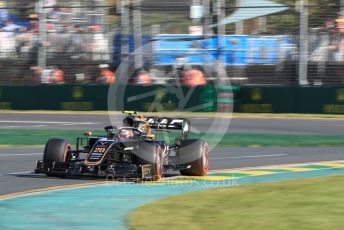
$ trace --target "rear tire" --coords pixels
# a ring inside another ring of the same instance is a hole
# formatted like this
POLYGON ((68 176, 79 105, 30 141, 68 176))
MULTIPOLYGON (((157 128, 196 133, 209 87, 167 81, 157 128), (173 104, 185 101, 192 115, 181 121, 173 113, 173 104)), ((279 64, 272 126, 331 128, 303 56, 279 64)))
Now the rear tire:
POLYGON ((209 152, 208 143, 202 140, 192 139, 188 139, 190 140, 183 140, 179 148, 179 164, 187 164, 191 165, 191 168, 180 170, 181 175, 192 176, 205 176, 209 169, 209 152))
MULTIPOLYGON (((47 143, 44 150, 43 159, 43 164, 46 165, 66 163, 69 159, 68 153, 69 153, 71 147, 67 140, 63 139, 50 139, 47 143)), ((61 173, 48 172, 46 171, 45 175, 50 176, 58 176, 60 177, 65 175, 61 175, 61 173)))

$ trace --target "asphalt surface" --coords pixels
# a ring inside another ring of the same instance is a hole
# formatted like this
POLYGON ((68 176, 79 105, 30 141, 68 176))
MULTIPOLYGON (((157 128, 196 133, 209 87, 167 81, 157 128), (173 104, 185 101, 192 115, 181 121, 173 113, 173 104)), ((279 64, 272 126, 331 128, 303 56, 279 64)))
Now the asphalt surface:
MULTIPOLYGON (((266 133, 289 134, 301 134, 344 135, 344 119, 309 119, 295 118, 291 119, 287 118, 251 118, 247 117, 228 119, 230 118, 220 118, 196 117, 194 118, 190 118, 192 127, 197 131, 204 131, 214 133, 218 132, 219 130, 231 133, 266 133)), ((23 128, 68 129, 95 130, 101 129, 105 126, 111 124, 111 120, 112 120, 115 125, 120 125, 124 115, 112 115, 110 120, 109 115, 97 114, 92 115, 88 114, 29 114, 7 113, 0 113, 0 128, 23 128)))
MULTIPOLYGON (((265 166, 278 164, 299 163, 315 162, 319 161, 336 160, 344 160, 344 147, 328 148, 273 148, 218 148, 212 151, 210 161, 212 170, 260 166, 265 166)), ((96 179, 90 178, 70 179, 50 178, 40 174, 33 174, 35 160, 42 159, 43 148, 0 148, 0 195, 53 186, 81 183, 89 183, 96 179)))
MULTIPOLYGON (((310 134, 343 135, 344 120, 324 119, 292 119, 270 118, 235 118, 231 120, 225 118, 212 120, 212 118, 203 117, 191 118, 194 131, 200 131, 215 132, 220 130, 229 133, 268 133, 291 134, 310 134)), ((224 169, 294 163, 301 163, 332 160, 344 160, 344 147, 334 148, 272 148, 218 148, 212 151, 211 156, 211 170, 224 169)), ((95 180, 90 178, 76 179, 71 179, 49 178, 44 175, 36 175, 32 173, 35 160, 42 159, 43 148, 30 147, 32 148, 0 148, 0 195, 34 189, 60 185, 83 183, 88 183, 95 180)), ((94 115, 76 114, 72 115, 60 114, 28 114, 4 113, 0 115, 0 129, 21 128, 19 127, 31 128, 82 129, 89 130, 100 129, 104 126, 110 123, 108 115, 94 115)), ((117 114, 114 119, 119 125, 123 116, 117 114)))

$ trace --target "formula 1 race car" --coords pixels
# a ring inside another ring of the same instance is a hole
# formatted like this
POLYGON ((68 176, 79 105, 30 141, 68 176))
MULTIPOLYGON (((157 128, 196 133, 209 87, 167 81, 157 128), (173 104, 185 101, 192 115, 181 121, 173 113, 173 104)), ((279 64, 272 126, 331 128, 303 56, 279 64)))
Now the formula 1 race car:
POLYGON ((58 177, 73 176, 93 176, 117 178, 129 178, 143 180, 159 180, 166 171, 180 171, 181 175, 198 176, 202 176, 206 174, 209 168, 209 153, 208 144, 206 141, 195 139, 188 139, 190 124, 189 120, 181 118, 173 118, 145 117, 134 112, 124 112, 126 116, 123 121, 123 127, 107 126, 104 128, 106 132, 106 136, 92 136, 92 132, 85 132, 85 137, 76 139, 76 149, 72 150, 71 146, 67 140, 63 139, 50 139, 47 143, 44 150, 43 160, 36 161, 35 173, 43 173, 49 176, 58 177), (173 144, 168 144, 166 141, 160 140, 155 136, 161 132, 169 132, 173 130, 179 130, 183 133, 175 139, 173 144))

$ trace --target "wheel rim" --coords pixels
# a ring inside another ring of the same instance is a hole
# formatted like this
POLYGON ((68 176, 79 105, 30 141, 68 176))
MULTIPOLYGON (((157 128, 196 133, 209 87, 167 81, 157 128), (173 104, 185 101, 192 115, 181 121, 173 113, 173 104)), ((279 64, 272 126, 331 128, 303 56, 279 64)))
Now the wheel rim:
POLYGON ((162 176, 162 167, 160 153, 160 149, 159 147, 156 155, 156 163, 155 168, 156 166, 156 172, 154 176, 158 178, 154 178, 156 179, 160 179, 162 176))
POLYGON ((209 156, 208 147, 206 143, 203 147, 202 158, 202 163, 204 172, 207 172, 209 167, 209 156))
POLYGON ((68 153, 71 149, 71 145, 69 144, 67 144, 65 149, 64 154, 63 161, 66 162, 67 160, 67 155, 68 153))

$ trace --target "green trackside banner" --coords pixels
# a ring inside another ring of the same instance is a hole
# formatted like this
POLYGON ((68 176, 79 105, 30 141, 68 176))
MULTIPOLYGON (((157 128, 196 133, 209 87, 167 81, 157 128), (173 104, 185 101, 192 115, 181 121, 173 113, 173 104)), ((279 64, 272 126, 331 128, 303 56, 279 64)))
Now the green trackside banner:
POLYGON ((106 110, 107 106, 107 86, 92 86, 84 85, 86 86, 68 85, 40 85, 38 86, 0 86, 0 109, 27 110, 106 110))
POLYGON ((75 85, 41 85, 37 86, 0 86, 0 109, 27 110, 103 110, 107 110, 107 86, 91 86, 87 85, 83 86, 75 85))
POLYGON ((237 102, 236 112, 249 113, 293 113, 316 114, 344 114, 344 87, 336 86, 307 87, 295 86, 245 86, 240 89, 237 102))
POLYGON ((179 88, 167 89, 164 87, 158 85, 149 87, 135 86, 127 87, 125 91, 124 96, 122 107, 123 107, 127 110, 150 111, 154 112, 157 111, 171 111, 178 110, 180 111, 185 110, 197 112, 204 111, 215 111, 215 103, 213 99, 216 95, 215 96, 215 91, 212 86, 207 87, 197 87, 193 89, 185 88, 179 88), (208 102, 210 97, 210 105, 208 102))
POLYGON ((123 102, 123 107, 127 110, 152 111, 177 111, 200 112, 214 112, 223 110, 228 111, 233 105, 235 92, 238 92, 239 88, 240 87, 206 85, 192 88, 184 87, 175 87, 171 86, 169 87, 156 85, 148 87, 136 86, 127 87, 124 94, 124 100, 119 100, 123 102))
MULTIPOLYGON (((168 88, 162 85, 144 86, 117 85, 114 92, 109 99, 116 102, 113 110, 162 111, 179 111, 202 112, 228 111, 233 108, 234 112, 249 113, 303 113, 326 114, 344 114, 344 87, 336 86, 309 87, 289 86, 244 86, 240 87, 207 85, 193 88, 182 87, 168 88)), ((0 109, 25 110, 71 110, 77 111, 108 110, 108 101, 109 86, 101 85, 40 85, 36 86, 0 86, 0 109)))
MULTIPOLYGON (((108 98, 109 86, 101 85, 39 85, 37 86, 0 86, 0 109, 25 110, 69 110, 80 111, 103 110, 108 110, 108 98)), ((111 94, 109 99, 115 101, 116 106, 113 110, 121 110, 154 111, 159 110, 172 111, 209 112, 213 112, 217 110, 217 90, 215 86, 210 85, 191 88, 183 87, 167 88, 161 85, 148 86, 115 85, 115 92, 111 94)))

